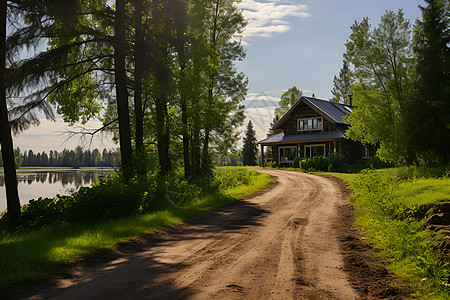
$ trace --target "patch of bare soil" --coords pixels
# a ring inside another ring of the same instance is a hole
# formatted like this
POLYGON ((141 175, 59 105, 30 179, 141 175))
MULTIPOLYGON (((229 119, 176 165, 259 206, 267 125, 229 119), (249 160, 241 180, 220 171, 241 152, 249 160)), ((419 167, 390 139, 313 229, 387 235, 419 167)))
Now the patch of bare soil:
POLYGON ((376 267, 378 262, 368 246, 361 242, 358 232, 352 229, 353 208, 346 198, 347 191, 334 179, 296 172, 275 170, 260 170, 278 178, 278 183, 265 192, 201 215, 184 223, 172 226, 169 230, 152 235, 145 235, 130 243, 122 244, 114 251, 106 251, 88 258, 81 264, 73 269, 71 275, 48 285, 21 288, 0 295, 0 299, 111 299, 322 299, 346 299, 407 298, 408 291, 401 288, 391 288, 390 283, 395 279, 384 270, 376 267))
MULTIPOLYGON (((353 227, 355 216, 355 212, 353 204, 349 202, 340 206, 338 212, 340 219, 340 225, 338 229, 344 263, 344 271, 348 273, 352 287, 357 291, 362 299, 409 299, 412 292, 406 284, 393 275, 384 267, 385 263, 376 254, 372 247, 362 239, 362 233, 353 227)), ((335 177, 328 176, 326 177, 337 182, 346 198, 351 194, 347 184, 342 180, 335 177)))

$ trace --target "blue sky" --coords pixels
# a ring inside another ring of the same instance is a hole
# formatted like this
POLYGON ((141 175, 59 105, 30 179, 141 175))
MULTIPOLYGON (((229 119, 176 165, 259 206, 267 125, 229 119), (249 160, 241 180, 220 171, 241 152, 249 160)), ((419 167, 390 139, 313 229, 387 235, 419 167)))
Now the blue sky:
MULTIPOLYGON (((253 120, 259 141, 264 138, 273 117, 274 108, 281 94, 290 87, 296 86, 308 96, 314 93, 317 98, 327 99, 331 98, 332 80, 342 66, 342 56, 345 50, 345 43, 350 33, 350 27, 356 20, 360 21, 364 17, 368 17, 375 26, 386 10, 397 10, 402 8, 406 17, 413 23, 420 15, 419 5, 425 5, 422 0, 279 0, 242 0, 240 6, 244 11, 244 15, 248 20, 248 25, 244 35, 244 43, 247 49, 246 60, 237 63, 238 69, 249 77, 249 87, 247 99, 244 103, 247 107, 246 112, 247 120, 253 120)), ((53 149, 74 148, 79 141, 77 137, 67 142, 61 133, 67 127, 60 119, 56 124, 44 120, 40 127, 32 128, 14 139, 15 147, 40 151, 53 149)), ((113 148, 115 145, 103 139, 94 141, 92 147, 113 148)), ((99 121, 90 124, 94 128, 100 127, 99 121)))

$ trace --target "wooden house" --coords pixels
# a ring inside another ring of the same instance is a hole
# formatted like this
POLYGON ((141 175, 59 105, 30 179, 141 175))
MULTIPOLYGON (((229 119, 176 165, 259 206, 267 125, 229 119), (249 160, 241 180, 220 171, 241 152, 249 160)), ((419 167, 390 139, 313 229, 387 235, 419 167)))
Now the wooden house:
POLYGON ((352 111, 353 106, 304 96, 299 99, 281 119, 273 127, 274 134, 259 142, 261 146, 261 161, 262 165, 266 161, 272 161, 281 166, 291 166, 295 157, 308 158, 319 155, 326 156, 332 153, 338 153, 347 158, 349 162, 354 162, 369 155, 365 148, 361 143, 352 141, 348 139, 345 133, 348 125, 344 123, 344 117, 352 111), (264 158, 264 147, 271 147, 271 157, 264 158))

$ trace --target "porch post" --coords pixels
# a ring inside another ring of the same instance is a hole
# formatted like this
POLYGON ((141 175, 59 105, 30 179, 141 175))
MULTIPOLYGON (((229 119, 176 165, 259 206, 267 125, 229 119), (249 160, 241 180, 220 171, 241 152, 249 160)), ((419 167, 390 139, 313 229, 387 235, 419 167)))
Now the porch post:
POLYGON ((261 167, 265 168, 264 167, 264 147, 261 143, 261 156, 260 154, 261 160, 261 167))

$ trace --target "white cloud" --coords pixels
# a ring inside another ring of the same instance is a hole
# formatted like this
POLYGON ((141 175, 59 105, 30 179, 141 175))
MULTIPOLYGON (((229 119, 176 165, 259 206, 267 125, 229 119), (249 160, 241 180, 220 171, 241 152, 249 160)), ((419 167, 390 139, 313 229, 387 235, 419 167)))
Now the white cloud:
POLYGON ((252 101, 256 100, 265 101, 278 101, 281 99, 278 97, 276 97, 263 94, 261 95, 260 93, 256 95, 247 95, 246 100, 247 101, 252 101))
POLYGON ((312 90, 302 90, 303 95, 306 96, 311 95, 316 93, 316 91, 312 90))
POLYGON ((244 42, 248 44, 248 39, 260 37, 266 38, 271 36, 275 33, 282 33, 290 30, 290 22, 285 19, 288 17, 293 17, 302 19, 312 16, 304 10, 307 10, 308 6, 303 4, 295 4, 291 1, 277 0, 271 0, 264 2, 259 2, 262 0, 244 0, 238 5, 243 11, 243 16, 247 19, 248 24, 243 34, 244 42))

